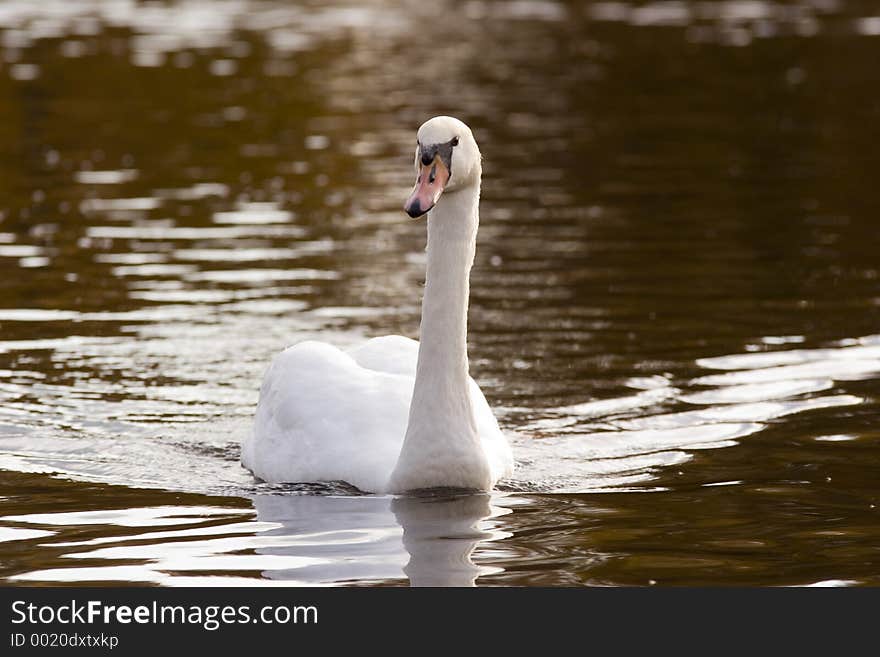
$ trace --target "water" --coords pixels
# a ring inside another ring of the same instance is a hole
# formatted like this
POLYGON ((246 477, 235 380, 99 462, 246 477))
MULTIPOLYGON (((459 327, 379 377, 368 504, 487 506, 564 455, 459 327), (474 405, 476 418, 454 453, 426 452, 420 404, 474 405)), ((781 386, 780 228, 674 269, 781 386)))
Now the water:
POLYGON ((880 585, 880 430, 880 299, 878 170, 880 17, 870 2, 464 2, 302 3, 192 0, 173 3, 10 1, 0 11, 0 577, 14 584, 309 585, 880 585), (471 367, 514 445, 518 472, 490 495, 399 498, 360 495, 343 485, 270 486, 256 482, 238 464, 238 444, 249 427, 264 366, 286 344, 313 337, 344 346, 385 332, 417 336, 426 227, 403 214, 416 127, 438 112, 458 115, 472 126, 485 155, 482 218, 470 313, 471 367))

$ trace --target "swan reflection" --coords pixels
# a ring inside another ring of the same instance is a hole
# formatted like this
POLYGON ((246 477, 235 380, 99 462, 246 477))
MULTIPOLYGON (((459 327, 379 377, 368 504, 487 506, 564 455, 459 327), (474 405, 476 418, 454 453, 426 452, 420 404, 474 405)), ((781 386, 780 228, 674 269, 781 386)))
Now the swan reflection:
POLYGON ((259 521, 275 523, 276 527, 261 535, 273 538, 270 545, 255 549, 258 554, 275 557, 309 557, 309 563, 296 568, 266 570, 262 573, 265 578, 276 580, 290 580, 305 584, 326 584, 368 580, 379 581, 399 578, 403 572, 413 586, 474 586, 477 578, 492 570, 477 565, 471 560, 478 543, 500 537, 487 527, 486 519, 505 511, 491 505, 492 497, 488 494, 466 494, 451 496, 420 496, 393 498, 388 497, 272 494, 256 496, 253 501, 259 521))
POLYGON ((473 586, 483 570, 472 561, 471 556, 479 542, 491 539, 494 535, 481 527, 481 523, 491 515, 490 495, 483 493, 462 495, 453 497, 402 497, 392 500, 390 508, 403 530, 402 543, 411 558, 404 568, 412 586, 473 586))

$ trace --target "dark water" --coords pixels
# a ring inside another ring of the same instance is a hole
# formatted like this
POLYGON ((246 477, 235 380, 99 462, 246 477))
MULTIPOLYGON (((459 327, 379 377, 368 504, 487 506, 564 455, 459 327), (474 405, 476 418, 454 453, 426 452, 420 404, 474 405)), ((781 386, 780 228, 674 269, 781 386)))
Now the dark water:
POLYGON ((880 240, 877 174, 880 164, 880 13, 873 3, 836 0, 618 3, 452 2, 303 3, 193 0, 168 3, 8 1, 0 6, 0 574, 6 583, 279 584, 692 585, 880 585, 880 240), (439 113, 455 114, 473 126, 485 158, 482 219, 471 304, 470 364, 513 443, 518 472, 491 495, 404 499, 353 495, 346 488, 260 485, 238 466, 238 444, 249 427, 262 371, 286 344, 315 337, 343 346, 385 332, 417 336, 426 228, 400 211, 411 180, 411 152, 418 124, 439 113))

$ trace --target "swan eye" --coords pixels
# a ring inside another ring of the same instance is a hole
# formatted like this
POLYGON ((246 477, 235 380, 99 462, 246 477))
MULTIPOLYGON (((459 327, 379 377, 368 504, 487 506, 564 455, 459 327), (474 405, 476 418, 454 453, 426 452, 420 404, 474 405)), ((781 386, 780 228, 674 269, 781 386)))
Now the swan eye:
POLYGON ((436 178, 436 163, 432 168, 429 177, 429 183, 433 184, 436 178))
POLYGON ((454 147, 458 145, 459 143, 459 139, 458 137, 454 137, 451 141, 451 145, 454 147))

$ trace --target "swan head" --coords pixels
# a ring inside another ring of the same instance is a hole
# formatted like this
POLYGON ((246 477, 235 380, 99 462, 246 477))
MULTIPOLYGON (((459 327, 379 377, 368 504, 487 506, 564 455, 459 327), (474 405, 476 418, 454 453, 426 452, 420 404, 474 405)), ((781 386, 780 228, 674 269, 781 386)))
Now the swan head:
POLYGON ((415 186, 403 209, 413 218, 424 215, 437 203, 444 192, 451 193, 478 183, 481 175, 481 156, 470 128, 460 120, 446 116, 437 116, 425 122, 418 130, 415 164, 417 174, 415 186))

